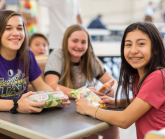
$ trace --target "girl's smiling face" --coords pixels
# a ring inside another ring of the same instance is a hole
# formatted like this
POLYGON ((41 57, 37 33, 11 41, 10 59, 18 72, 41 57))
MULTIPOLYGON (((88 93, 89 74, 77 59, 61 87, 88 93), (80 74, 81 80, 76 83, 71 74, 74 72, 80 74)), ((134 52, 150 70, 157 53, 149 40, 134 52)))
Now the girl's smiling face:
POLYGON ((6 51, 4 50, 14 52, 16 53, 20 48, 23 42, 25 37, 25 33, 24 31, 22 18, 19 16, 12 16, 8 21, 5 28, 4 32, 1 39, 1 52, 6 51))
POLYGON ((71 61, 75 63, 80 61, 81 57, 84 55, 87 50, 88 46, 88 37, 86 32, 82 30, 78 31, 76 31, 72 33, 68 39, 68 50, 70 54, 70 57, 71 61))
POLYGON ((125 39, 124 54, 124 56, 127 62, 134 68, 138 70, 139 74, 139 75, 144 76, 141 74, 144 74, 146 69, 145 68, 146 64, 147 65, 151 58, 151 41, 148 35, 137 29, 133 31, 128 33, 125 39))

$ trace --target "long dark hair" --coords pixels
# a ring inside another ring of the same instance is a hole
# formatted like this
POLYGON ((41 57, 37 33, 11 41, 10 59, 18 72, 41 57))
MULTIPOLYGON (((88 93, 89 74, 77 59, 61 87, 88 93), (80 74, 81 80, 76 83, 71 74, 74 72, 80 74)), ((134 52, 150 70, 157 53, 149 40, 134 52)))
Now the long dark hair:
MULTIPOLYGON (((27 77, 28 73, 29 65, 29 55, 27 47, 28 41, 28 36, 27 32, 23 18, 22 18, 24 33, 25 33, 25 37, 23 42, 19 50, 17 50, 17 54, 19 58, 17 65, 18 66, 20 60, 22 61, 24 65, 24 69, 27 77)), ((1 48, 1 44, 2 46, 1 41, 2 41, 1 39, 6 27, 8 21, 11 17, 16 16, 20 16, 21 18, 21 14, 17 12, 9 10, 4 10, 6 11, 1 11, 0 14, 0 50, 1 48)))
MULTIPOLYGON (((141 81, 137 87, 137 94, 143 82, 148 75, 154 71, 159 67, 165 67, 165 50, 164 46, 163 39, 157 28, 152 23, 148 22, 138 22, 130 25, 125 29, 122 40, 121 45, 121 65, 119 81, 115 102, 117 108, 117 98, 119 91, 120 86, 121 88, 121 98, 123 98, 123 101, 121 101, 121 106, 130 104, 129 97, 129 90, 132 90, 133 92, 133 85, 135 76, 137 73, 137 69, 134 69, 126 60, 124 56, 124 53, 125 39, 128 33, 133 31, 137 29, 138 30, 142 31, 143 33, 147 34, 151 41, 151 58, 147 65, 146 64, 145 69, 147 69, 147 73, 141 81)), ((163 80, 164 82, 164 77, 163 80)))

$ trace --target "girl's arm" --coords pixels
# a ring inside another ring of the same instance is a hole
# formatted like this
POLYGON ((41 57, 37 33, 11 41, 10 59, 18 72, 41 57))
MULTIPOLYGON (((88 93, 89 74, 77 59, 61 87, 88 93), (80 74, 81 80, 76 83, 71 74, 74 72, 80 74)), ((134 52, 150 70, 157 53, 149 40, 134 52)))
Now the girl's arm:
POLYGON ((73 89, 68 88, 61 85, 58 85, 59 79, 60 78, 56 75, 52 74, 49 74, 45 76, 45 80, 46 84, 47 84, 53 88, 53 90, 57 90, 56 89, 58 86, 63 93, 64 91, 64 95, 65 94, 70 98, 74 98, 69 94, 67 93, 73 90, 73 89))
POLYGON ((11 100, 0 99, 0 111, 10 111, 10 110, 14 105, 13 101, 11 100))
POLYGON ((110 82, 108 81, 114 80, 115 82, 114 86, 116 84, 118 84, 115 78, 107 72, 105 72, 101 77, 99 80, 100 81, 104 84, 105 83, 110 82))
POLYGON ((130 126, 141 117, 148 111, 152 108, 152 105, 151 105, 145 101, 137 97, 136 97, 134 101, 123 111, 113 111, 101 109, 99 107, 98 111, 97 108, 91 105, 89 101, 83 98, 84 99, 76 99, 77 108, 77 112, 78 112, 85 115, 96 116, 96 118, 106 122, 113 125, 123 128, 128 128, 130 126), (97 114, 96 112, 97 109, 97 114))
POLYGON ((41 91, 53 91, 52 87, 51 87, 44 82, 41 76, 38 77, 38 78, 31 82, 32 86, 36 89, 34 90, 41 91))
POLYGON ((82 24, 82 18, 80 14, 78 14, 77 17, 77 22, 78 24, 82 24))
MULTIPOLYGON (((35 92, 29 92, 27 93, 22 95, 22 97, 17 101, 18 105, 17 111, 21 113, 35 113, 40 112, 43 110, 40 108, 36 108, 36 106, 41 106, 45 104, 44 102, 33 102, 28 99, 28 96, 35 94, 35 92)), ((14 107, 14 103, 13 100, 8 100, 0 99, 0 111, 10 111, 10 109, 14 107)))
MULTIPOLYGON (((36 106, 41 106, 45 104, 44 102, 41 103, 37 102, 33 102, 28 99, 28 96, 35 94, 35 92, 29 92, 27 93, 22 95, 22 97, 17 101, 18 105, 17 111, 21 113, 35 113, 40 112, 43 110, 40 108, 36 108, 36 106)), ((53 89, 45 83, 44 82, 40 76, 38 78, 31 82, 34 88, 39 91, 39 90, 42 91, 52 91, 53 89)), ((14 105, 13 100, 8 100, 0 99, 0 111, 10 111, 10 110, 14 105)))

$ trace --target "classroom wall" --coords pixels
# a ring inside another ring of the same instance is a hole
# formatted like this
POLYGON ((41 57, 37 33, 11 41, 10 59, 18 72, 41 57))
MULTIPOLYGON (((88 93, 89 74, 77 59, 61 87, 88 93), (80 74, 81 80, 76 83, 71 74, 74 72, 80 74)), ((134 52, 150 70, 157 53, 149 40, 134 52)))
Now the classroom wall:
POLYGON ((149 2, 152 1, 156 9, 154 14, 155 20, 156 22, 161 20, 160 17, 160 15, 158 11, 158 5, 160 1, 161 0, 80 0, 80 4, 82 11, 83 22, 85 26, 87 26, 91 20, 97 16, 97 14, 101 14, 100 13, 104 15, 103 20, 104 23, 107 24, 128 24, 132 22, 141 21, 143 21, 145 13, 145 9, 149 2))

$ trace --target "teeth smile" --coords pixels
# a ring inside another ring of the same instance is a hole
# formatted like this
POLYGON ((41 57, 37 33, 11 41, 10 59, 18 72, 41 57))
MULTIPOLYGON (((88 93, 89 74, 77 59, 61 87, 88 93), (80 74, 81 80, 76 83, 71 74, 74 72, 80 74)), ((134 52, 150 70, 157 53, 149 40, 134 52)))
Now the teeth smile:
POLYGON ((140 60, 142 58, 131 58, 131 60, 140 60))
POLYGON ((20 41, 18 40, 10 40, 13 41, 20 41))

